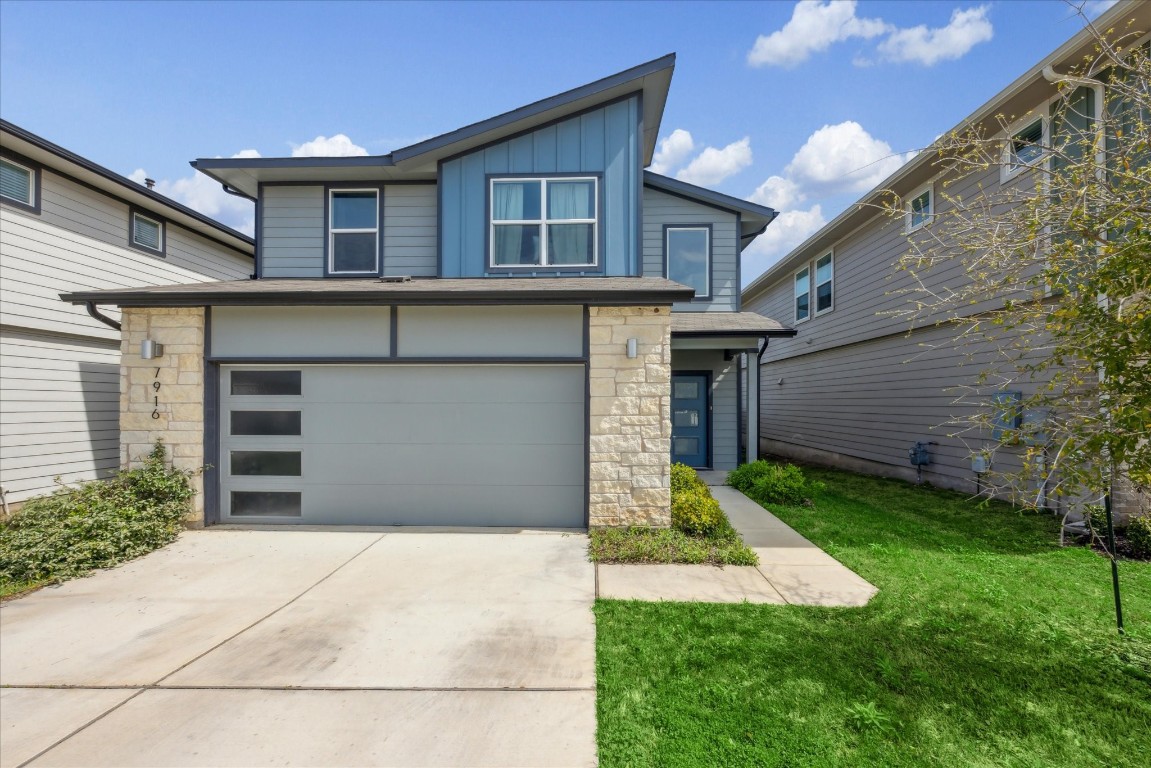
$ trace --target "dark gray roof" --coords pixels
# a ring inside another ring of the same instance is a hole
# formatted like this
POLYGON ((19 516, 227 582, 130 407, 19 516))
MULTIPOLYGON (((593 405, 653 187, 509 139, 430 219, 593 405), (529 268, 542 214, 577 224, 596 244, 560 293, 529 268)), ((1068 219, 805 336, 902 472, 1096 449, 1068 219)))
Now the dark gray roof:
POLYGON ((693 290, 664 278, 640 277, 573 277, 569 278, 509 278, 421 279, 404 282, 376 279, 270 279, 212 282, 60 294, 61 299, 74 304, 93 303, 102 305, 171 307, 224 305, 351 304, 513 304, 667 305, 692 298, 693 290))
POLYGON ((41 163, 51 155, 73 167, 63 172, 114 196, 127 196, 130 202, 174 221, 197 233, 222 242, 250 256, 254 254, 254 239, 211 218, 68 150, 6 120, 0 119, 0 133, 4 134, 4 148, 29 155, 31 160, 41 163), (39 157, 32 155, 42 153, 39 157))
POLYGON ((794 336, 796 331, 783 325, 775 320, 753 312, 673 312, 672 317, 672 333, 678 335, 721 335, 794 336))

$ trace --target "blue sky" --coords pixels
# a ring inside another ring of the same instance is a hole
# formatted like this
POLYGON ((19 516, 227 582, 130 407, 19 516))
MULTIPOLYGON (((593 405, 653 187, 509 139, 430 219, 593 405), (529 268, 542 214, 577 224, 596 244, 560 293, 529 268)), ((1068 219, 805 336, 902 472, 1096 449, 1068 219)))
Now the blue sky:
MULTIPOLYGON (((159 180, 158 190, 250 233, 252 208, 191 171, 187 161, 206 156, 381 153, 548 96, 674 51, 679 56, 663 123, 659 171, 776 207, 784 213, 748 253, 743 274, 748 282, 783 253, 847 206, 908 156, 950 128, 1082 27, 1074 7, 1061 0, 894 2, 536 2, 498 3, 50 2, 0 1, 0 116, 118 172, 159 180)), ((1088 2, 1092 16, 1110 3, 1088 2)))

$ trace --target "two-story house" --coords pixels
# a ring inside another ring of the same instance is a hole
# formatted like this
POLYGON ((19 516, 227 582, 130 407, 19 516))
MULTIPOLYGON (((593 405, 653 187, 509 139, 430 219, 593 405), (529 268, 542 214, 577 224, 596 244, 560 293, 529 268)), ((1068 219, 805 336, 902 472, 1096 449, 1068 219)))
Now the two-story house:
MULTIPOLYGON (((920 468, 924 480, 943 487, 976 492, 987 451, 999 445, 993 430, 963 431, 954 422, 978 408, 968 390, 997 353, 991 343, 954 342, 955 328, 921 320, 913 327, 897 310, 909 308, 906 290, 916 286, 909 274, 894 268, 912 238, 938 237, 933 222, 950 208, 946 197, 972 200, 1006 186, 1028 183, 1030 165, 1042 161, 1058 121, 1051 119, 1061 98, 1070 100, 1071 113, 1096 124, 1103 103, 1102 84, 1060 94, 1050 73, 1070 71, 1092 56, 1098 39, 1085 28, 958 124, 955 131, 980 125, 989 137, 999 136, 1009 156, 978 177, 957 178, 943 169, 933 147, 922 152, 753 281, 743 292, 744 305, 795 327, 798 336, 771 344, 762 359, 763 386, 758 436, 761 450, 769 454, 914 481, 917 470, 909 461, 909 450, 916 442, 926 443, 931 463, 920 468), (907 202, 903 218, 888 216, 881 208, 891 190, 907 202)), ((1120 2, 1093 23, 1098 30, 1119 29, 1131 42, 1151 28, 1151 2, 1120 2)), ((1031 394, 1043 381, 1027 380, 1012 383, 1001 392, 979 392, 989 402, 1031 394)), ((925 290, 943 290, 964 280, 962 265, 932 272, 925 290)), ((1020 467, 1020 450, 1009 446, 995 450, 994 462, 1005 468, 1020 467)), ((1035 493, 1042 499, 1044 479, 1037 474, 1035 493)), ((1026 412, 1011 418, 1028 419, 1026 412)))
POLYGON ((582 528, 589 525, 669 524, 669 470, 673 459, 699 467, 732 468, 756 448, 740 445, 740 410, 756 421, 756 377, 743 386, 738 371, 742 355, 792 331, 763 316, 740 311, 740 253, 776 216, 771 209, 644 171, 652 157, 675 60, 669 56, 382 156, 337 158, 203 159, 192 164, 233 192, 250 196, 257 206, 256 280, 66 295, 65 300, 124 308, 123 461, 133 459, 162 437, 189 466, 207 465, 201 514, 205 523, 448 525, 582 528))
POLYGON ((131 288, 146 285, 246 278, 253 271, 253 239, 11 123, 0 120, 0 493, 13 507, 33 495, 52 491, 56 476, 68 483, 105 477, 119 465, 120 332, 105 322, 115 323, 120 313, 112 308, 99 320, 83 307, 60 303, 60 291, 131 288))

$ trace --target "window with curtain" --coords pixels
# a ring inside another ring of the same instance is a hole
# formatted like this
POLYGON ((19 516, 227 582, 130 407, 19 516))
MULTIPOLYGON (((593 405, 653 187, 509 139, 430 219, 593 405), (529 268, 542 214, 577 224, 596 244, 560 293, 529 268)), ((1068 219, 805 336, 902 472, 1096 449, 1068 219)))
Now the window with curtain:
POLYGON ((131 244, 135 247, 163 255, 164 247, 164 227, 162 222, 139 213, 132 213, 131 218, 131 244))
POLYGON ((706 298, 710 296, 710 230, 706 227, 669 227, 666 231, 666 266, 668 279, 694 288, 696 298, 706 298))
POLYGON ((597 178, 533 178, 529 179, 495 179, 491 180, 490 241, 490 265, 494 267, 593 266, 597 263, 597 178))
POLYGON ((378 190, 331 190, 329 202, 329 262, 328 269, 330 274, 378 275, 378 231, 378 190))

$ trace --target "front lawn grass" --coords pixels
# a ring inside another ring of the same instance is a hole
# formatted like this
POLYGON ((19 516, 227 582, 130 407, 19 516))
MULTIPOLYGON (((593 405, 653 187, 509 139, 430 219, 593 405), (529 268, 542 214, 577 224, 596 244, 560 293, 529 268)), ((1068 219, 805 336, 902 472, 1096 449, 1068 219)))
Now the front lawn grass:
POLYGON ((1057 522, 1049 516, 1020 513, 1002 504, 981 508, 962 495, 841 472, 809 470, 810 476, 827 484, 810 507, 771 507, 773 512, 880 589, 868 606, 854 609, 597 601, 598 754, 602 766, 1145 766, 1151 763, 1151 563, 1121 563, 1127 637, 1116 636, 1108 561, 1086 548, 1059 548, 1057 522))
POLYGON ((691 535, 673 528, 661 529, 642 527, 592 529, 589 533, 589 558, 595 563, 668 563, 730 565, 757 565, 757 555, 746 545, 725 517, 715 531, 706 535, 691 535))

